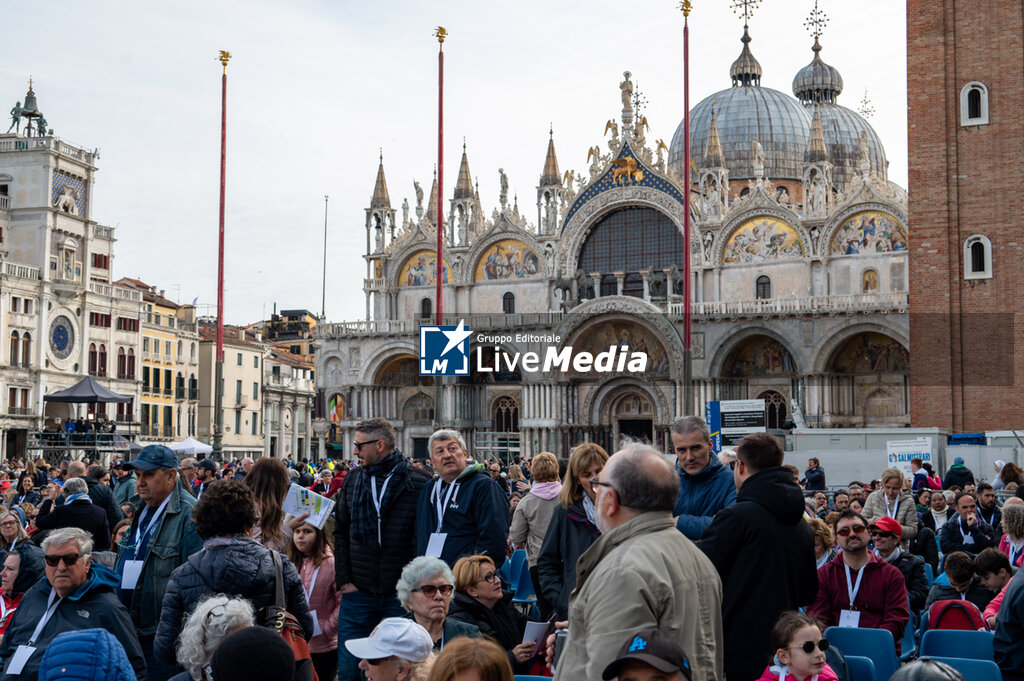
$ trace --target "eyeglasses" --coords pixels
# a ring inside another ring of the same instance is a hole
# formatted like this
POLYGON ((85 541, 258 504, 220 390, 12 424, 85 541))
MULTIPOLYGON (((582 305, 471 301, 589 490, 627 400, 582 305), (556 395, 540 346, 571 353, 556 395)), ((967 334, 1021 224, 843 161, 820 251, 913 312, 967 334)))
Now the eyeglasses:
POLYGON ((380 439, 375 439, 369 440, 362 442, 353 442, 353 445, 356 450, 360 451, 362 446, 369 444, 375 443, 380 441, 380 439))
POLYGON ((485 575, 479 580, 484 582, 493 583, 498 576, 498 572, 492 572, 485 575))
POLYGON ((602 482, 596 477, 589 479, 588 481, 591 486, 601 486, 606 487, 610 489, 615 489, 611 484, 606 482, 602 482))
POLYGON ((432 598, 440 591, 442 597, 450 597, 454 589, 454 586, 450 584, 438 585, 425 585, 411 590, 414 592, 422 592, 425 597, 432 598))
POLYGON ((881 532, 875 531, 871 532, 871 536, 877 538, 896 538, 897 534, 890 532, 881 532))
POLYGON ((51 567, 57 567, 63 559, 64 565, 69 567, 76 564, 82 556, 82 554, 77 552, 60 555, 45 555, 44 559, 47 565, 51 567))
POLYGON ((837 530, 836 534, 843 537, 848 537, 851 533, 858 534, 864 534, 868 529, 863 525, 857 524, 859 525, 848 526, 837 530))
POLYGON ((366 659, 367 664, 373 666, 377 666, 384 662, 393 658, 395 656, 391 656, 387 657, 374 659, 366 659))
POLYGON ((800 649, 807 654, 813 653, 816 648, 824 652, 828 650, 830 646, 828 639, 820 639, 817 643, 810 641, 805 641, 802 645, 790 647, 800 649))
POLYGON ((4 527, 15 526, 19 524, 17 520, 11 520, 9 521, 0 522, 0 527, 4 527))

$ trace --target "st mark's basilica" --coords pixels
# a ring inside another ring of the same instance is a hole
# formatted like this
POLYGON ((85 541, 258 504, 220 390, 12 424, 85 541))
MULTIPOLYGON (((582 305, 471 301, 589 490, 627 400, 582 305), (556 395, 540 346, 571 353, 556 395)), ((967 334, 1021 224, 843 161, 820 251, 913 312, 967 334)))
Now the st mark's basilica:
MULTIPOLYGON (((685 169, 681 121, 669 146, 654 142, 646 119, 635 105, 630 73, 620 82, 622 109, 606 127, 606 146, 589 149, 587 173, 560 172, 553 135, 540 166, 536 216, 510 202, 503 172, 499 204, 488 215, 473 184, 465 149, 444 224, 443 300, 446 325, 464 319, 474 333, 559 336, 559 346, 596 353, 615 345, 648 352, 646 374, 479 372, 443 383, 443 421, 463 432, 478 457, 559 452, 587 439, 611 449, 620 434, 644 439, 666 448, 671 420, 683 414, 683 328, 684 214, 689 186, 691 212, 694 413, 703 414, 705 400, 764 398, 769 428, 780 428, 798 412, 809 425, 844 427, 909 425, 907 192, 888 180, 885 149, 868 121, 838 101, 844 85, 839 70, 821 60, 821 45, 815 36, 812 61, 793 77, 793 96, 761 86, 762 69, 751 50, 746 27, 739 56, 730 68, 731 86, 703 98, 690 114, 691 166, 685 169)), ((434 322, 437 211, 446 205, 435 182, 424 207, 423 190, 416 184, 416 206, 391 204, 382 160, 366 214, 368 276, 364 281, 367 321, 320 324, 316 372, 327 402, 332 442, 350 452, 354 423, 378 415, 394 422, 404 452, 424 457, 434 418, 434 379, 418 376, 418 326, 434 322)), ((511 341, 500 346, 505 353, 542 352, 542 343, 511 341)))

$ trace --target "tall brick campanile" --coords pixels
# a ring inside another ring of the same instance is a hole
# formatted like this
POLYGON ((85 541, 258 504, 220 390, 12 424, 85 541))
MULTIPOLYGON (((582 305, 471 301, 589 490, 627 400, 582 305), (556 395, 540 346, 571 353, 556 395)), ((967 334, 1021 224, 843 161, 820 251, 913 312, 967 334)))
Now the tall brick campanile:
POLYGON ((910 262, 911 419, 914 427, 938 426, 964 432, 1024 427, 1024 42, 1024 8, 1019 0, 994 0, 972 3, 949 0, 907 0, 910 262))

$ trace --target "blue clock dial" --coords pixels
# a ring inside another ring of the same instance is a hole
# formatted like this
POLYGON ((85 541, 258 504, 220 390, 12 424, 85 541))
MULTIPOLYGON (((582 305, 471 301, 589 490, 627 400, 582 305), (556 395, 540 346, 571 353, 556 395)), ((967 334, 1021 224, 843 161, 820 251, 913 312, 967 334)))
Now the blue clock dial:
POLYGON ((67 317, 60 315, 53 320, 50 329, 50 349, 53 356, 59 359, 66 359, 71 353, 74 346, 74 331, 70 321, 67 317))

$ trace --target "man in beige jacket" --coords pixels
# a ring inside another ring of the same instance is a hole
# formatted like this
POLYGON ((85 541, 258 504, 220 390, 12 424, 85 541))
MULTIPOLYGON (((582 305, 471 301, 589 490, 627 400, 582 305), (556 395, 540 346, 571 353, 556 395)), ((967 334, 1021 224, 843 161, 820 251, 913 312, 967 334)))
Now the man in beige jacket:
POLYGON ((658 451, 646 445, 630 445, 612 456, 594 484, 597 488, 596 521, 603 534, 581 557, 577 565, 577 586, 570 599, 568 638, 556 668, 555 681, 600 678, 605 667, 613 661, 622 641, 639 630, 656 628, 679 643, 692 664, 692 681, 715 681, 722 678, 723 666, 721 598, 722 585, 715 567, 691 541, 675 529, 672 513, 678 492, 678 477, 658 451))

